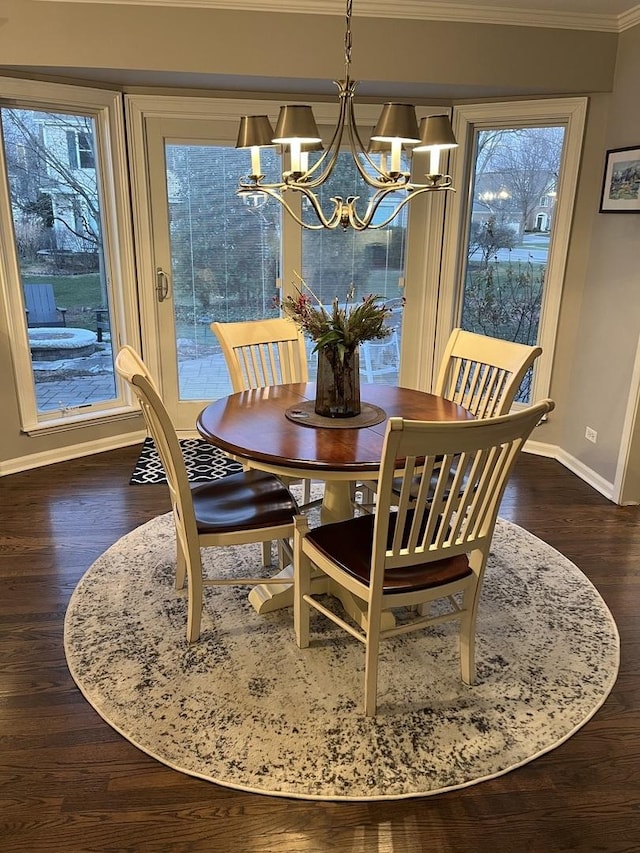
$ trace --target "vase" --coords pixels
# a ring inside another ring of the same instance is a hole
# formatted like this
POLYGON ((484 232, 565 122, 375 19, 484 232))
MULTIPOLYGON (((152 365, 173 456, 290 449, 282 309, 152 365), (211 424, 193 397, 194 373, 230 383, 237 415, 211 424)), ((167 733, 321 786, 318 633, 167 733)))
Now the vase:
POLYGON ((335 418, 347 418, 359 415, 361 411, 360 392, 359 351, 357 347, 353 349, 345 351, 342 360, 337 347, 329 346, 318 349, 318 363, 316 389, 315 412, 321 416, 335 418))

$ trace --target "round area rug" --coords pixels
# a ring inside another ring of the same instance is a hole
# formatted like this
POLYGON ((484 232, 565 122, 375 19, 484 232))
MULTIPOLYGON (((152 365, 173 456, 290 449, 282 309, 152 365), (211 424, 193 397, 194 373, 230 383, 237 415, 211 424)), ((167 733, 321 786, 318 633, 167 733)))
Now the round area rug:
MULTIPOLYGON (((476 684, 469 688, 460 681, 457 622, 382 642, 377 717, 368 719, 362 714, 364 647, 320 614, 312 615, 311 646, 300 651, 295 644, 291 608, 259 617, 247 600, 247 587, 207 587, 201 640, 189 647, 185 639, 186 609, 184 593, 173 589, 175 542, 170 514, 152 520, 121 539, 91 566, 72 595, 65 620, 65 648, 70 672, 86 698, 106 722, 143 751, 176 770, 232 788, 273 795, 314 799, 367 800, 423 796, 470 785, 503 774, 558 746, 593 716, 612 688, 618 671, 619 639, 613 618, 597 591, 581 571, 558 552, 518 526, 498 521, 478 615, 476 684)), ((259 546, 205 550, 205 564, 241 575, 260 560, 259 546)))

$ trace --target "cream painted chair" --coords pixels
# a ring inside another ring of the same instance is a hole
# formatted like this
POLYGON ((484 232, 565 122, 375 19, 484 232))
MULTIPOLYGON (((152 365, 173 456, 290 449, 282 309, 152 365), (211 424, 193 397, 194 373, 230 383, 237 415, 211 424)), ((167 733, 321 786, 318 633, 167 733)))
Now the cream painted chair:
POLYGON ((277 477, 263 472, 246 471, 209 482, 190 486, 177 435, 151 376, 137 353, 130 346, 123 346, 118 353, 115 364, 117 373, 128 382, 138 399, 148 430, 154 441, 167 477, 175 526, 177 550, 175 588, 182 589, 187 580, 188 592, 187 641, 193 642, 199 639, 203 598, 203 586, 208 585, 256 585, 262 583, 291 583, 290 578, 264 577, 204 577, 200 549, 207 547, 260 543, 265 544, 277 539, 290 552, 294 516, 299 510, 289 491, 277 477))
MULTIPOLYGON (((524 377, 542 351, 541 347, 501 340, 455 328, 450 335, 440 366, 434 389, 434 393, 461 405, 479 419, 505 414, 510 411, 524 377)), ((360 485, 362 496, 361 508, 371 510, 373 503, 373 495, 377 490, 376 483, 369 481, 360 485)))
POLYGON ((211 329, 219 341, 229 372, 234 392, 274 385, 308 381, 307 356, 302 332, 293 321, 286 318, 272 318, 263 320, 223 323, 215 322, 211 324, 211 329))
MULTIPOLYGON (((475 626, 484 573, 503 490, 524 442, 541 418, 553 409, 554 403, 548 399, 533 407, 496 418, 457 422, 422 422, 392 418, 388 422, 378 484, 378 503, 376 513, 309 530, 307 518, 300 516, 295 520, 294 553, 294 621, 298 647, 307 649, 310 639, 310 608, 315 608, 365 645, 365 715, 376 714, 379 644, 384 639, 452 619, 459 621, 460 664, 462 681, 471 685, 475 678, 475 626), (343 589, 362 602, 366 616, 364 629, 359 628, 311 594, 311 576, 318 571, 328 575, 335 587, 343 589), (401 607, 408 608, 405 619, 387 629, 381 629, 382 613, 401 607), (437 600, 443 603, 432 613, 429 605, 437 600), (399 497, 393 492, 401 472, 399 497)), ((416 685, 416 694, 428 688, 429 672, 416 685)))
POLYGON ((451 333, 442 359, 434 389, 434 393, 460 404, 477 418, 491 417, 507 413, 510 409, 526 374, 542 351, 541 347, 522 344, 481 335, 456 328, 451 333))
MULTIPOLYGON (((263 320, 223 323, 215 322, 210 325, 219 342, 230 374, 233 391, 237 392, 275 385, 308 381, 307 356, 303 334, 295 323, 287 318, 272 318, 263 320)), ((286 480, 287 483, 302 482, 303 488, 303 506, 310 506, 310 480, 286 480)))

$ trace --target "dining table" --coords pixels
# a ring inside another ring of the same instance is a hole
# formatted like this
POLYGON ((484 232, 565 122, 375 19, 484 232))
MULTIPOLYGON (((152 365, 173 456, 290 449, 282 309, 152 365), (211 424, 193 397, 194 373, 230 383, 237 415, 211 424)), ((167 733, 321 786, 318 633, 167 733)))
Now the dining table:
MULTIPOLYGON (((315 415, 315 384, 309 382, 275 385, 234 393, 211 402, 199 413, 196 426, 201 437, 247 467, 270 472, 282 477, 323 480, 324 488, 320 517, 321 524, 344 520, 354 515, 353 484, 361 480, 374 481, 378 478, 387 423, 390 417, 432 421, 456 421, 472 419, 472 415, 464 408, 442 397, 418 390, 382 384, 362 384, 361 389, 362 410, 360 415, 348 418, 328 418, 315 415)), ((285 585, 265 583, 251 590, 249 600, 260 613, 291 605, 293 596, 292 588, 285 585)), ((342 602, 357 622, 362 624, 363 608, 358 602, 342 602)), ((327 584, 326 577, 317 582, 327 584)))

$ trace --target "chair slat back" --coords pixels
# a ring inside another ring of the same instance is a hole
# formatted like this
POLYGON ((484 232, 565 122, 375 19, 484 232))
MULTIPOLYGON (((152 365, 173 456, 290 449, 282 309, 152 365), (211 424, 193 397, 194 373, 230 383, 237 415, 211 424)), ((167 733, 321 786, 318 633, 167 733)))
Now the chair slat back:
POLYGON ((219 341, 228 367, 234 392, 281 384, 308 381, 307 357, 302 333, 293 321, 286 318, 269 319, 234 323, 212 323, 211 328, 219 341))
POLYGON ((138 399, 148 432, 152 437, 166 474, 176 528, 176 534, 186 550, 189 539, 196 542, 197 529, 186 467, 175 429, 154 382, 142 360, 133 348, 126 345, 119 350, 115 363, 116 372, 127 381, 138 399))
POLYGON ((486 554, 492 537, 501 497, 518 454, 534 427, 555 406, 550 399, 510 415, 482 420, 458 422, 423 422, 391 418, 388 424, 380 472, 373 550, 371 595, 381 595, 384 572, 389 568, 415 566, 479 549, 486 554))
POLYGON ((436 394, 456 402, 481 419, 505 414, 509 411, 524 377, 542 351, 540 347, 502 340, 465 331, 461 329, 454 329, 447 344, 434 390, 436 394))

